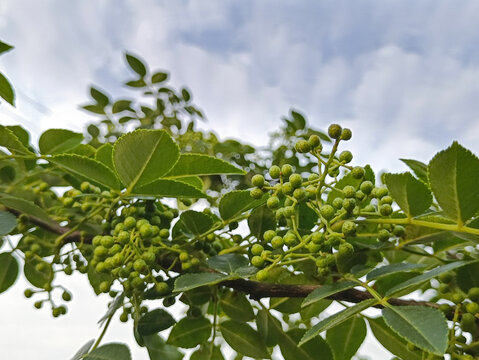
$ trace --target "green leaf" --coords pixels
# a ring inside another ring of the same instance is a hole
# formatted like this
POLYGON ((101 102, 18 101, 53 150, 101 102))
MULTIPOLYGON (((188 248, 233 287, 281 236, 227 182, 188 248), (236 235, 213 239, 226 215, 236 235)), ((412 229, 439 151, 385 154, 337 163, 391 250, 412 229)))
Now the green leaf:
POLYGON ((198 318, 184 318, 179 321, 172 329, 167 342, 174 345, 185 348, 191 348, 207 340, 211 333, 211 324, 209 320, 203 317, 198 318))
POLYGON ((253 208, 255 208, 265 203, 268 197, 266 194, 260 199, 254 199, 250 196, 250 192, 247 190, 237 190, 235 191, 231 191, 225 194, 221 199, 218 207, 220 215, 223 220, 227 220, 235 217, 253 208))
POLYGON ((279 345, 283 356, 285 360, 314 360, 318 359, 325 360, 333 360, 333 356, 330 347, 322 337, 318 336, 299 347, 298 343, 306 331, 303 329, 296 328, 281 334, 279 345))
POLYGON ((306 121, 303 115, 300 113, 294 110, 291 110, 291 113, 294 125, 296 130, 300 130, 304 129, 306 125, 306 121))
POLYGON ((222 281, 231 279, 231 277, 227 275, 218 273, 196 273, 192 274, 185 274, 180 276, 176 279, 175 283, 174 292, 182 292, 206 285, 213 285, 218 283, 222 281))
POLYGON ((448 328, 446 319, 443 313, 436 309, 419 306, 403 306, 399 307, 393 306, 382 309, 382 314, 386 323, 398 334, 421 349, 439 355, 443 355, 447 349, 448 341, 448 328))
POLYGON ((63 129, 50 129, 42 133, 39 140, 39 149, 42 154, 57 154, 65 152, 74 148, 82 142, 84 138, 82 134, 63 129))
POLYGON ((303 308, 323 299, 329 296, 342 291, 352 288, 359 285, 352 281, 344 281, 342 282, 338 282, 331 284, 321 286, 310 293, 304 300, 301 305, 303 308))
POLYGON ((221 307, 226 314, 231 318, 235 320, 247 322, 254 318, 254 314, 253 309, 250 302, 246 298, 244 294, 234 291, 230 292, 220 300, 221 307))
POLYGON ((94 87, 91 87, 90 89, 90 93, 92 97, 97 103, 99 106, 103 107, 107 106, 110 102, 110 100, 108 96, 104 93, 98 89, 94 87))
POLYGON ((411 159, 399 159, 403 162, 412 170, 417 177, 425 183, 428 184, 427 165, 419 161, 411 159))
POLYGON ((358 316, 354 316, 344 322, 333 328, 328 330, 326 334, 326 340, 334 354, 334 360, 350 360, 356 353, 366 337, 367 331, 366 324, 363 318, 358 316))
POLYGON ((159 179, 143 186, 137 187, 130 194, 138 197, 142 196, 147 197, 163 197, 186 198, 205 198, 208 196, 197 188, 193 186, 183 182, 179 179, 175 180, 159 179))
POLYGON ((331 190, 328 195, 327 202, 330 203, 337 197, 344 198, 344 193, 341 191, 344 187, 349 185, 358 188, 363 180, 367 180, 371 181, 374 185, 375 181, 375 176, 373 171, 369 165, 364 166, 365 174, 363 179, 357 179, 352 176, 352 172, 350 172, 341 178, 331 190))
POLYGON ((134 80, 126 82, 125 85, 126 85, 130 87, 137 88, 146 87, 147 85, 145 81, 141 79, 139 80, 134 80))
POLYGON ((238 254, 222 254, 224 255, 219 255, 211 257, 212 258, 207 259, 207 263, 210 268, 223 272, 230 274, 235 272, 239 269, 248 266, 249 260, 243 256, 238 254))
POLYGON ((138 322, 138 333, 143 336, 146 335, 151 335, 166 329, 174 325, 175 321, 171 314, 163 309, 156 309, 149 312, 142 316, 138 322))
POLYGON ((99 320, 98 323, 101 327, 105 321, 109 318, 116 313, 117 310, 121 308, 124 304, 125 293, 121 293, 110 303, 106 312, 99 320))
POLYGON ((202 347, 196 351, 192 354, 189 360, 224 360, 224 358, 221 352, 220 347, 215 346, 213 347, 213 351, 211 353, 211 348, 208 343, 206 346, 202 347))
POLYGON ((276 220, 273 213, 267 206, 263 205, 254 209, 251 213, 248 219, 248 226, 252 235, 254 235, 258 240, 262 240, 264 232, 268 230, 275 229, 276 227, 276 220))
POLYGON ((401 262, 403 263, 397 263, 385 265, 375 269, 370 272, 366 275, 366 280, 373 280, 390 274, 395 273, 413 270, 419 270, 427 266, 424 264, 420 264, 401 262))
POLYGON ((131 105, 131 101, 129 100, 119 100, 115 102, 112 107, 112 113, 116 114, 117 113, 127 110, 132 110, 130 106, 131 105))
POLYGON ((130 351, 127 345, 119 343, 110 343, 99 347, 88 354, 84 359, 87 360, 131 360, 131 356, 130 351))
POLYGON ((83 356, 83 355, 87 354, 93 344, 94 344, 95 340, 96 339, 91 339, 80 348, 71 359, 72 360, 81 360, 83 356))
POLYGON ((456 272, 456 279, 457 283, 461 290, 467 293, 471 288, 475 287, 479 287, 479 277, 477 276, 479 273, 479 262, 474 262, 470 264, 459 268, 456 272))
POLYGON ((14 167, 12 166, 7 165, 0 168, 0 182, 2 182, 6 184, 8 184, 15 180, 16 175, 16 171, 14 167))
POLYGON ((323 299, 308 306, 304 307, 301 308, 300 312, 301 320, 306 321, 314 317, 316 317, 320 314, 327 308, 331 305, 332 301, 333 300, 323 299))
POLYGON ((14 134, 12 130, 4 126, 0 125, 0 146, 6 147, 11 153, 21 155, 33 155, 33 153, 22 144, 18 137, 14 134))
POLYGON ((0 54, 2 54, 11 50, 12 48, 13 50, 13 46, 10 45, 1 41, 0 42, 0 54))
POLYGON ((274 346, 279 343, 283 332, 282 326, 278 319, 272 316, 268 311, 264 309, 260 309, 257 313, 256 319, 256 323, 258 330, 258 332, 267 346, 270 347, 274 346))
POLYGON ((8 234, 16 227, 17 221, 16 217, 14 215, 7 211, 0 211, 0 236, 6 235, 8 234))
POLYGON ((252 357, 257 359, 262 358, 270 358, 267 348, 259 334, 248 325, 246 323, 233 320, 228 320, 221 323, 219 327, 224 339, 234 350, 243 355, 252 357))
POLYGON ((90 112, 97 114, 104 115, 105 113, 104 107, 97 105, 85 105, 81 107, 90 112))
POLYGON ((154 335, 142 337, 147 348, 150 360, 181 360, 184 358, 184 354, 182 353, 174 346, 166 344, 165 341, 157 334, 154 335))
POLYGON ((199 176, 187 176, 189 177, 184 177, 176 178, 175 180, 186 184, 189 185, 190 185, 199 190, 202 191, 204 185, 203 182, 199 176))
POLYGON ((50 162, 59 166, 66 170, 66 171, 85 179, 95 184, 109 188, 109 189, 120 190, 121 186, 118 179, 111 169, 106 166, 102 163, 94 159, 74 154, 61 154, 49 158, 50 162))
POLYGON ((130 68, 143 78, 146 75, 147 71, 145 64, 139 59, 133 55, 129 53, 126 53, 125 56, 130 68))
POLYGON ((385 174, 384 179, 392 197, 406 214, 410 216, 416 216, 424 213, 432 205, 432 196, 429 189, 426 184, 412 176, 412 174, 408 172, 404 173, 398 174, 385 174))
POLYGON ((185 102, 189 102, 191 99, 191 95, 189 91, 186 89, 184 87, 181 91, 182 97, 185 102))
POLYGON ((179 148, 168 133, 163 130, 148 130, 140 129, 122 136, 115 142, 113 152, 113 160, 115 167, 120 179, 127 187, 129 191, 146 184, 150 183, 166 174, 175 164, 178 160, 179 156, 179 148))
POLYGON ((378 301, 375 299, 367 299, 351 307, 345 309, 327 318, 322 320, 307 331, 301 340, 299 344, 300 346, 305 343, 309 341, 318 335, 323 331, 325 331, 334 327, 349 319, 351 317, 370 307, 374 306, 378 301))
POLYGON ((36 265, 43 262, 34 258, 29 261, 25 261, 24 268, 24 273, 26 278, 33 286, 44 289, 47 284, 49 284, 52 278, 52 270, 50 266, 46 266, 44 270, 40 271, 36 270, 36 265))
POLYGON ((9 253, 0 253, 0 293, 5 291, 14 284, 15 280, 16 280, 18 275, 19 267, 17 260, 9 253))
POLYGON ((100 273, 96 272, 95 268, 89 266, 87 274, 88 278, 88 279, 92 288, 96 295, 98 295, 102 293, 99 288, 101 283, 101 282, 106 281, 112 282, 113 281, 112 277, 108 274, 104 273, 100 273))
POLYGON ((151 82, 155 84, 163 82, 168 79, 168 73, 162 72, 158 72, 154 74, 153 74, 151 78, 151 82))
POLYGON ((412 278, 390 289, 386 292, 385 296, 389 297, 394 295, 394 294, 406 289, 420 284, 424 282, 440 275, 441 274, 468 264, 473 263, 470 261, 457 261, 436 268, 432 270, 412 278))
POLYGON ((378 318, 374 319, 368 318, 369 325, 374 335, 379 342, 389 351, 393 354, 403 359, 414 360, 422 360, 422 356, 417 352, 409 350, 407 345, 408 343, 400 337, 398 337, 396 333, 392 331, 390 327, 386 325, 386 324, 382 318, 378 318))
POLYGON ((113 162, 113 147, 110 143, 106 143, 101 146, 96 150, 95 159, 96 160, 102 163, 113 171, 115 172, 115 170, 113 162))
POLYGON ((2 98, 13 106, 15 106, 15 94, 13 88, 7 78, 1 73, 0 74, 0 97, 2 98))
POLYGON ((44 210, 34 203, 23 199, 11 196, 0 194, 0 203, 4 205, 9 208, 17 210, 28 215, 31 215, 40 219, 48 223, 53 224, 53 223, 48 214, 44 210))
POLYGON ((213 157, 201 154, 191 154, 182 154, 174 166, 165 177, 170 178, 175 178, 184 176, 197 175, 201 176, 219 174, 245 174, 244 171, 223 160, 213 157))
POLYGON ((431 188, 439 204, 447 216, 458 222, 463 223, 472 217, 479 209, 479 188, 475 180, 479 177, 479 159, 471 152, 463 147, 458 142, 454 142, 449 148, 436 154, 429 164, 429 177, 431 188))
POLYGON ((192 233, 196 235, 200 235, 204 233, 210 229, 213 225, 213 219, 208 215, 204 213, 191 210, 183 212, 180 216, 180 220, 188 230, 192 233))
POLYGON ((5 126, 7 128, 13 132, 13 133, 24 146, 27 147, 29 146, 30 136, 27 130, 25 130, 22 126, 18 125, 13 125, 9 126, 5 126))
POLYGON ((94 157, 96 150, 92 145, 86 144, 80 144, 75 147, 67 152, 68 153, 79 155, 87 157, 94 157))

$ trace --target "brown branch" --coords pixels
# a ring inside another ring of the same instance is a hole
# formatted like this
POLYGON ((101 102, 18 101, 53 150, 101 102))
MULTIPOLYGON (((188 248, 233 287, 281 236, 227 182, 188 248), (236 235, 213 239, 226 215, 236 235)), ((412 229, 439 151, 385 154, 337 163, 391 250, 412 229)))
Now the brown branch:
MULTIPOLYGON (((219 285, 231 288, 235 290, 243 292, 249 295, 251 299, 256 300, 263 298, 285 297, 296 298, 304 298, 316 289, 323 285, 302 285, 280 284, 265 283, 242 279, 222 281, 219 285)), ((326 297, 331 300, 342 301, 354 303, 358 303, 364 300, 371 299, 372 295, 367 292, 354 289, 348 289, 326 297)), ((56 234, 61 235, 69 231, 69 228, 60 226, 59 224, 47 222, 31 215, 27 215, 30 222, 56 234)), ((439 309, 439 304, 431 302, 394 298, 387 300, 391 305, 400 306, 424 306, 439 309)), ((70 242, 81 242, 81 233, 77 231, 65 237, 65 243, 70 242)), ((162 260, 163 267, 168 268, 172 263, 172 259, 167 257, 162 260)), ((7 208, 7 210, 18 217, 22 213, 16 209, 7 208)), ((91 243, 92 236, 87 236, 84 240, 85 243, 91 243)), ((453 309, 450 313, 446 314, 447 318, 451 320, 453 316, 453 309)), ((181 268, 177 265, 173 270, 181 274, 181 268)), ((203 271, 213 271, 210 269, 204 268, 203 271)), ((382 308, 382 305, 376 305, 377 308, 382 308)))

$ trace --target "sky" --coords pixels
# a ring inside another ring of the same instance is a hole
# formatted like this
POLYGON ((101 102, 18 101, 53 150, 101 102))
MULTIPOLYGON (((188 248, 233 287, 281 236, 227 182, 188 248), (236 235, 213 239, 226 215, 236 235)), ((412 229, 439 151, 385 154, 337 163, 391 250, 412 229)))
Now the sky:
MULTIPOLYGON (((123 53, 127 50, 146 60, 152 69, 169 70, 174 87, 187 86, 194 95, 194 100, 206 113, 208 121, 203 127, 217 132, 222 138, 235 137, 259 146, 266 144, 269 134, 280 126, 282 117, 292 107, 304 113, 312 126, 323 129, 333 122, 352 128, 354 137, 347 145, 354 155, 356 164, 372 164, 374 169, 398 172, 407 170, 398 158, 411 158, 428 162, 436 152, 447 147, 455 140, 479 154, 479 142, 475 139, 479 133, 479 1, 408 1, 372 0, 368 1, 284 0, 249 1, 209 0, 194 1, 76 0, 1 0, 0 5, 0 39, 15 46, 14 50, 0 58, 0 69, 12 82, 17 92, 17 108, 0 104, 0 124, 23 124, 37 138, 42 131, 52 126, 80 130, 93 118, 78 108, 88 100, 88 89, 93 83, 113 95, 125 94, 120 84, 131 75, 124 62, 123 53)), ((53 348, 51 341, 29 346, 15 341, 17 331, 0 336, 0 349, 8 349, 9 359, 24 359, 29 351, 50 349, 61 358, 74 353, 74 349, 96 335, 95 319, 100 317, 105 301, 96 302, 79 278, 75 278, 83 303, 62 320, 52 320, 46 311, 34 311, 29 300, 18 300, 22 284, 0 296, 0 316, 3 330, 8 324, 19 331, 27 327, 29 343, 37 341, 35 334, 56 334, 63 340, 53 348), (6 311, 2 303, 22 310, 24 319, 6 311), (64 335, 65 328, 75 336, 64 335), (92 307, 86 314, 84 306, 92 307)), ((372 343, 362 354, 381 359, 381 349, 372 343)), ((124 325, 125 331, 115 330, 119 340, 131 341, 131 335, 124 325)), ((51 359, 48 354, 39 356, 37 351, 34 359, 51 359)))

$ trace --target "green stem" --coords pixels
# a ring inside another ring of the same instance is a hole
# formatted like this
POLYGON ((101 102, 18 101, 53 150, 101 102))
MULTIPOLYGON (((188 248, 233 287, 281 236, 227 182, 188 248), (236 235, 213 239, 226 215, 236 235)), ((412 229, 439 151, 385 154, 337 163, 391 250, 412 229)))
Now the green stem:
POLYGON ((112 319, 114 314, 112 314, 107 320, 107 321, 99 337, 93 346, 91 350, 92 351, 96 349, 99 345, 105 334, 107 329, 108 328, 110 323, 112 319))

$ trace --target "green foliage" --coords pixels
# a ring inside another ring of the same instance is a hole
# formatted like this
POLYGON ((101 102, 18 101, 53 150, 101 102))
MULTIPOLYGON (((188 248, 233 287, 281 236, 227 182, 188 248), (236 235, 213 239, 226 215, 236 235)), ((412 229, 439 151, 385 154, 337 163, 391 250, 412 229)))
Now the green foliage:
MULTIPOLYGON (((61 129, 50 129, 41 134, 38 144, 31 144, 28 132, 20 126, 0 126, 0 282, 0 293, 9 289, 17 279, 20 266, 31 287, 25 290, 25 298, 33 298, 34 308, 49 308, 54 318, 65 314, 72 295, 56 274, 85 274, 95 294, 107 294, 113 299, 99 323, 106 329, 117 312, 122 323, 131 321, 136 341, 147 350, 150 359, 181 359, 188 355, 193 360, 224 359, 223 353, 256 358, 312 359, 343 360, 354 358, 367 335, 366 319, 374 336, 394 355, 404 359, 430 359, 447 355, 456 360, 478 357, 479 285, 477 280, 479 229, 479 192, 475 183, 479 175, 479 159, 456 142, 433 157, 429 164, 410 159, 402 159, 413 173, 384 174, 380 185, 371 167, 354 164, 354 155, 342 146, 352 137, 352 131, 333 123, 326 133, 310 128, 304 114, 293 109, 262 151, 233 139, 220 140, 215 133, 195 129, 196 121, 204 118, 188 89, 175 90, 168 85, 169 74, 162 71, 151 72, 145 62, 128 53, 125 60, 136 77, 125 84, 147 100, 115 98, 96 87, 90 88, 91 102, 82 108, 101 117, 87 126, 84 135, 61 129), (166 308, 180 301, 184 306, 176 321, 166 308), (408 297, 417 290, 422 298, 414 302, 408 297), (328 306, 334 302, 345 307, 340 311, 328 306)), ((101 345, 102 336, 83 345, 72 359, 131 359, 130 352, 124 344, 101 345)), ((0 54, 11 48, 0 42, 0 54)))

